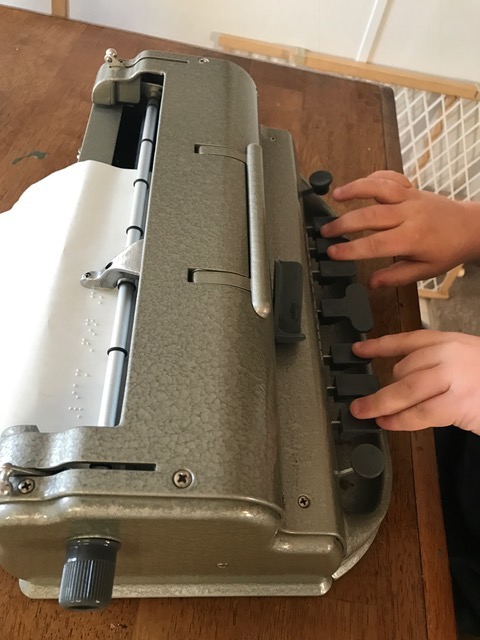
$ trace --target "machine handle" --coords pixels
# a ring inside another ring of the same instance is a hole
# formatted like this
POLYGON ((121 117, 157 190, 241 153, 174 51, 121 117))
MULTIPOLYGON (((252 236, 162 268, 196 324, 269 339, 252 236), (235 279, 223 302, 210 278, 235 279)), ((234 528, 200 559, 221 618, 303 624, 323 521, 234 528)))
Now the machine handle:
POLYGON ((272 309, 272 297, 268 258, 266 231, 266 213, 263 168, 263 156, 262 147, 256 143, 252 143, 247 146, 246 152, 248 204, 249 239, 249 250, 252 306, 257 314, 263 318, 268 317, 272 309))

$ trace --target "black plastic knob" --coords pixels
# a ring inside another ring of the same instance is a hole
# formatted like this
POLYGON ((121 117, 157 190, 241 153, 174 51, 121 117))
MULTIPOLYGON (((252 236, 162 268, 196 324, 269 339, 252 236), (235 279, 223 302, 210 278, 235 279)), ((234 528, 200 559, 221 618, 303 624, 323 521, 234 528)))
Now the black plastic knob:
POLYGON ((333 179, 332 175, 327 171, 320 170, 312 173, 309 179, 309 182, 315 194, 320 195, 326 195, 328 192, 333 179))
POLYGON ((104 608, 110 603, 112 597, 113 585, 115 573, 116 557, 120 545, 117 541, 100 538, 76 538, 68 541, 66 547, 66 558, 61 581, 59 597, 59 603, 63 608, 81 610, 96 610, 104 608))

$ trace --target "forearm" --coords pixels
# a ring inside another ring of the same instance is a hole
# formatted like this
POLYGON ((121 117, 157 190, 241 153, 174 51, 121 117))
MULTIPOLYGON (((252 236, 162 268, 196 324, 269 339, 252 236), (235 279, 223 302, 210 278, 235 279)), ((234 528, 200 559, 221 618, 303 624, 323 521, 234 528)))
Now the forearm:
POLYGON ((464 256, 463 260, 464 262, 480 260, 480 202, 463 202, 462 205, 465 211, 464 220, 462 220, 462 224, 466 227, 463 231, 467 231, 465 248, 463 252, 464 256))

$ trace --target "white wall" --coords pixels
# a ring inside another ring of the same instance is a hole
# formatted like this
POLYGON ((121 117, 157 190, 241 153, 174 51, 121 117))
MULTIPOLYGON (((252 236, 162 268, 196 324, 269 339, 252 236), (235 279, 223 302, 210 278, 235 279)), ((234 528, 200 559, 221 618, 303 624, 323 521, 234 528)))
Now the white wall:
POLYGON ((40 13, 51 13, 51 0, 6 0, 0 3, 0 5, 19 8, 34 11, 40 13))
POLYGON ((380 35, 372 52, 371 60, 383 64, 422 72, 475 81, 480 81, 480 0, 391 0, 380 35))
MULTIPOLYGON (((376 63, 448 77, 480 81, 480 0, 213 0, 69 0, 71 18, 208 47, 212 45, 212 32, 222 32, 281 44, 297 46, 320 52, 354 59, 358 57, 376 63), (386 9, 375 36, 360 56, 360 49, 373 9, 380 8, 379 17, 385 4, 386 9)), ((2 3, 47 12, 51 0, 11 0, 2 3)))
POLYGON ((116 27, 204 46, 212 46, 211 32, 222 32, 262 40, 301 47, 318 51, 323 50, 337 55, 354 56, 356 43, 361 36, 363 22, 373 0, 336 0, 332 3, 319 0, 276 0, 271 2, 259 0, 139 0, 133 5, 132 0, 97 0, 93 2, 82 0, 70 0, 70 14, 72 18, 100 24, 108 24, 116 27), (350 16, 346 22, 345 15, 350 16))

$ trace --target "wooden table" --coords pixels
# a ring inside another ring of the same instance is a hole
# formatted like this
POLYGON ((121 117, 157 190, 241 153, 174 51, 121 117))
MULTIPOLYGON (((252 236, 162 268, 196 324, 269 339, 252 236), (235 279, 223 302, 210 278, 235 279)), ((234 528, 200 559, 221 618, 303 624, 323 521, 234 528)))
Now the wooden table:
MULTIPOLYGON (((452 640, 455 635, 446 550, 437 483, 432 433, 390 435, 394 474, 394 491, 388 515, 374 544, 366 557, 322 598, 264 598, 129 600, 117 601, 103 613, 74 614, 60 610, 55 602, 31 601, 21 595, 15 579, 0 571, 0 638, 7 640, 88 640, 108 638, 126 640, 180 639, 351 640, 452 640)), ((0 7, 0 152, 0 211, 9 209, 28 185, 75 161, 90 108, 90 92, 106 48, 114 46, 122 57, 132 57, 144 48, 199 54, 199 49, 142 36, 0 7)), ((258 85, 261 123, 291 130, 297 145, 300 167, 305 175, 318 168, 330 169, 337 185, 381 168, 401 169, 401 163, 393 98, 389 90, 374 85, 238 58, 237 62, 248 70, 258 85)), ((400 290, 375 291, 372 298, 377 335, 420 327, 416 294, 414 286, 400 290)), ((388 381, 391 363, 378 362, 377 371, 383 383, 388 381)), ((362 266, 363 278, 381 261, 362 266)))

